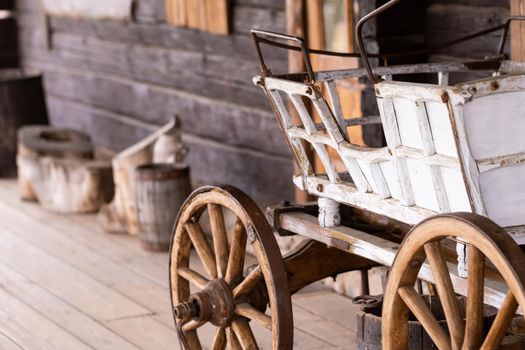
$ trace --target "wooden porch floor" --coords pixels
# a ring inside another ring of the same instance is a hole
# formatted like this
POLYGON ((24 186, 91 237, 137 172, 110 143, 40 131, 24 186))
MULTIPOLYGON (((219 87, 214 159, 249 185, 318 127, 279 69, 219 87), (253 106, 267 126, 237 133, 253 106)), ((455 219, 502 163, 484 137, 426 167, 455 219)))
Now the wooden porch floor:
MULTIPOLYGON (((0 180, 0 349, 53 349, 150 349, 154 350, 179 349, 170 311, 168 283, 168 253, 153 254, 143 251, 134 237, 106 234, 99 229, 94 215, 61 215, 45 211, 36 204, 19 201, 17 183, 13 180, 0 180)), ((295 349, 353 349, 356 308, 349 299, 327 291, 302 292, 294 297, 295 349)), ((205 332, 201 336, 204 346, 210 343, 212 335, 205 332)))

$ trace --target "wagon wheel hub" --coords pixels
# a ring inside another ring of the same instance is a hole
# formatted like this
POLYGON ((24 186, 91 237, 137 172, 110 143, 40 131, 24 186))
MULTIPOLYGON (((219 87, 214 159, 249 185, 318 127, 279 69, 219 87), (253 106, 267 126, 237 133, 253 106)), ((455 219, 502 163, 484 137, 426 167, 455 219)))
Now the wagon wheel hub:
POLYGON ((234 315, 234 307, 235 305, 231 291, 225 281, 221 279, 216 279, 210 281, 204 289, 191 295, 188 302, 181 303, 174 307, 174 312, 177 318, 183 321, 193 319, 199 322, 209 322, 218 327, 224 327, 230 324, 234 315))

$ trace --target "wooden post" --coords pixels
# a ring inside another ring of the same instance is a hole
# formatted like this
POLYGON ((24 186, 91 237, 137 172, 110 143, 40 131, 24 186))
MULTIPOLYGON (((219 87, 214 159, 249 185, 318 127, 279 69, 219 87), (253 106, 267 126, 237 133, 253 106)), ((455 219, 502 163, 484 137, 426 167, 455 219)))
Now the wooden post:
MULTIPOLYGON (((305 5, 304 0, 286 0, 286 7, 287 29, 288 34, 303 37, 305 37, 305 5)), ((305 71, 305 65, 301 53, 297 52, 289 51, 288 58, 289 63, 288 64, 290 73, 305 71)), ((313 198, 306 191, 302 191, 296 188, 295 191, 295 202, 302 203, 310 200, 313 198)), ((299 120, 299 117, 295 109, 290 102, 290 114, 295 120, 299 120)), ((308 151, 310 160, 314 155, 312 149, 305 144, 305 149, 308 151)), ((300 171, 298 166, 294 161, 294 171, 297 175, 300 171)))
MULTIPOLYGON (((514 21, 511 25, 511 59, 515 61, 525 61, 525 39, 522 38, 525 33, 525 23, 522 21, 514 21)), ((511 16, 521 16, 525 15, 525 0, 511 0, 511 16)))

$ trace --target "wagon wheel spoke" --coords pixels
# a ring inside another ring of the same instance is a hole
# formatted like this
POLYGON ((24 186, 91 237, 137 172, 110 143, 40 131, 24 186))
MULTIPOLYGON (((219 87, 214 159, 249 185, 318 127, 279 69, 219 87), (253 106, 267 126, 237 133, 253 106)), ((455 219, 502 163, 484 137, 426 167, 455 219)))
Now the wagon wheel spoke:
POLYGON ((258 347, 255 338, 247 320, 240 318, 233 321, 231 326, 242 348, 248 350, 254 350, 258 349, 258 347))
POLYGON ((201 350, 202 350, 202 347, 196 331, 194 331, 184 332, 186 340, 190 349, 201 350))
POLYGON ((398 289, 398 294, 422 325, 439 349, 450 349, 450 339, 438 322, 419 294, 415 290, 412 286, 405 286, 398 289))
POLYGON ((213 339, 211 350, 224 350, 226 347, 226 333, 225 328, 217 328, 213 339))
POLYGON ((253 306, 247 303, 236 304, 235 313, 240 316, 247 318, 260 324, 264 327, 270 330, 272 329, 272 321, 271 317, 253 307, 253 306))
POLYGON ((197 272, 189 268, 185 267, 180 267, 178 271, 179 276, 183 278, 193 284, 197 287, 201 289, 205 288, 209 281, 209 280, 197 272))
POLYGON ((232 243, 227 265, 225 276, 225 280, 227 284, 231 286, 235 282, 242 277, 243 272, 245 255, 246 251, 246 245, 247 241, 246 232, 243 223, 238 219, 236 223, 232 237, 232 243))
POLYGON ((457 349, 461 348, 464 336, 464 324, 463 319, 460 313, 458 302, 445 260, 442 255, 440 243, 438 242, 431 242, 424 245, 424 249, 432 270, 435 279, 437 292, 441 301, 447 322, 449 333, 451 335, 452 345, 453 348, 457 349))
POLYGON ((195 222, 189 222, 185 224, 185 229, 189 236, 192 243, 210 278, 214 279, 217 278, 217 268, 213 251, 212 250, 205 235, 202 230, 199 224, 195 222))
POLYGON ((500 310, 499 310, 487 336, 484 341, 481 349, 485 350, 497 348, 501 343, 506 332, 512 320, 516 313, 518 306, 516 299, 513 294, 509 292, 506 297, 500 310))
POLYGON ((467 292, 466 320, 465 335, 463 345, 463 350, 470 350, 479 349, 483 336, 483 315, 484 293, 484 277, 485 261, 482 252, 470 243, 467 248, 468 279, 467 292))
POLYGON ((260 282, 263 277, 262 270, 261 272, 260 266, 258 266, 250 272, 244 279, 244 280, 235 287, 232 292, 234 299, 247 294, 254 289, 256 285, 260 282))
POLYGON ((211 228, 213 239, 216 260, 217 268, 217 273, 219 278, 224 278, 226 271, 228 262, 229 254, 229 247, 226 229, 222 210, 220 205, 215 204, 208 204, 208 212, 211 228))
POLYGON ((231 327, 227 327, 229 328, 226 328, 226 335, 228 346, 228 350, 242 350, 241 346, 238 339, 233 330, 231 327))
POLYGON ((207 322, 201 321, 199 321, 191 320, 182 327, 182 329, 184 332, 188 332, 196 330, 205 324, 207 322))

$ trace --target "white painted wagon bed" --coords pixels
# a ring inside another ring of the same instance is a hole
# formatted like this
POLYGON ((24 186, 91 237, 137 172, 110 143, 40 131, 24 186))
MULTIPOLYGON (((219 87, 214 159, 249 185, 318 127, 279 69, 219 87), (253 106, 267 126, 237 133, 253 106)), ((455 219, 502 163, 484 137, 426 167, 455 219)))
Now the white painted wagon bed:
POLYGON ((525 187, 523 183, 525 176, 525 75, 510 73, 522 67, 511 62, 503 62, 499 70, 486 72, 490 77, 453 86, 446 85, 447 75, 470 70, 462 64, 433 64, 383 69, 390 74, 408 73, 435 73, 442 84, 420 84, 385 80, 374 85, 387 147, 371 148, 354 145, 349 138, 336 87, 339 82, 364 75, 363 69, 315 74, 316 86, 275 76, 255 79, 256 83, 263 86, 272 102, 301 168, 302 174, 293 178, 296 186, 314 195, 376 212, 409 224, 416 224, 428 217, 441 213, 458 212, 472 212, 488 217, 509 231, 517 241, 525 243, 525 187), (315 174, 301 141, 310 143, 324 166, 325 173, 315 174), (335 168, 329 156, 329 148, 335 150, 345 166, 344 172, 335 168), (315 124, 306 106, 306 99, 312 103, 323 124, 315 124), (294 124, 288 108, 290 100, 300 117, 301 125, 294 124), (318 87, 322 85, 330 97, 328 102, 318 87))

